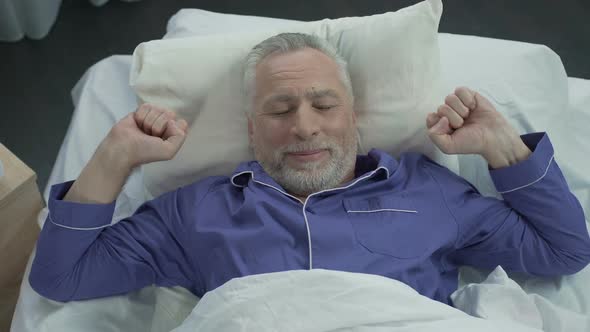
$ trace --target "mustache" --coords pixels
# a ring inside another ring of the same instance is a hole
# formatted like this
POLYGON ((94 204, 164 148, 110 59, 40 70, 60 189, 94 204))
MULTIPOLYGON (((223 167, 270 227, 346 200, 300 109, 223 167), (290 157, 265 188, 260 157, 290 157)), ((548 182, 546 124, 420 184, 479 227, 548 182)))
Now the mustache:
POLYGON ((334 144, 329 142, 304 142, 292 144, 282 148, 280 152, 284 154, 287 153, 297 153, 306 151, 321 150, 327 150, 332 151, 334 147, 334 144))

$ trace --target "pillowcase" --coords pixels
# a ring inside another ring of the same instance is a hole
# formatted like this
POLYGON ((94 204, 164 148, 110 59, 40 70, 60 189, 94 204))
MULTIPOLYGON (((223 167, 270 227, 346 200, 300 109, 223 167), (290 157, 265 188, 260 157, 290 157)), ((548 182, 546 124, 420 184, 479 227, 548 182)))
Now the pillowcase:
POLYGON ((229 175, 240 162, 255 159, 248 143, 246 116, 243 109, 242 82, 242 61, 253 46, 265 39, 280 32, 299 32, 315 34, 333 43, 347 61, 355 95, 355 110, 364 153, 371 148, 378 148, 395 155, 408 151, 419 151, 451 169, 456 169, 457 157, 443 155, 428 139, 425 124, 426 114, 436 109, 445 96, 441 88, 437 27, 442 13, 441 0, 428 0, 398 11, 378 15, 303 23, 294 23, 290 26, 237 34, 223 34, 153 41, 141 44, 135 49, 130 81, 141 102, 147 102, 173 109, 190 124, 185 144, 173 160, 145 165, 144 182, 149 193, 155 196, 205 177, 215 175, 229 175))
MULTIPOLYGON (((467 86, 476 90, 490 99, 498 111, 504 114, 520 133, 547 130, 558 153, 556 157, 574 193, 581 200, 586 212, 590 209, 589 196, 586 189, 588 181, 582 171, 583 163, 577 162, 579 154, 574 152, 579 150, 581 146, 571 147, 570 131, 563 131, 558 124, 564 123, 563 114, 568 108, 568 81, 563 65, 558 55, 550 49, 543 45, 473 36, 439 33, 441 76, 445 92, 449 93, 459 86, 467 86)), ((176 38, 197 35, 224 34, 246 29, 250 31, 262 30, 271 27, 282 27, 299 21, 294 21, 272 18, 215 13, 198 9, 181 9, 168 22, 165 38, 176 38)), ((451 169, 472 183, 483 195, 500 197, 490 177, 485 160, 478 155, 458 155, 458 169, 451 169)))
POLYGON ((273 30, 282 27, 287 27, 297 23, 304 23, 301 21, 255 16, 219 13, 193 8, 181 9, 171 17, 167 23, 166 33, 162 39, 167 39, 187 37, 207 35, 230 34, 242 31, 248 31, 250 32, 270 29, 273 30))

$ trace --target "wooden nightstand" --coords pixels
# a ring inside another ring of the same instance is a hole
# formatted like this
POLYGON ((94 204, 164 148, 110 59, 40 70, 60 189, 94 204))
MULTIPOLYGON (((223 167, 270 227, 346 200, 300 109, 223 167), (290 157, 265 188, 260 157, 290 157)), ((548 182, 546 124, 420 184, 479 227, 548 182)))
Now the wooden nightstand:
POLYGON ((0 144, 0 159, 4 167, 4 174, 0 179, 0 331, 9 331, 23 276, 27 262, 39 233, 39 228, 37 222, 37 216, 39 212, 45 205, 36 183, 36 173, 9 151, 4 145, 0 144))

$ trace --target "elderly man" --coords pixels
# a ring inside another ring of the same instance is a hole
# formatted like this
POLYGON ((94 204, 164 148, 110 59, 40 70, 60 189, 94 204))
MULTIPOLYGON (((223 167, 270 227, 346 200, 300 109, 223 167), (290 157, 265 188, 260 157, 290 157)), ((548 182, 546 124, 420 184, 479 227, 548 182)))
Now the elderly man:
POLYGON ((459 265, 493 268, 500 264, 507 270, 542 276, 573 274, 590 263, 590 240, 581 206, 571 192, 553 157, 552 145, 544 132, 520 136, 486 98, 467 88, 459 88, 425 119, 431 139, 446 154, 479 154, 487 160, 493 180, 504 201, 481 196, 471 184, 420 154, 408 153, 396 158, 375 149, 367 155, 357 155, 357 134, 351 84, 345 62, 331 45, 318 37, 292 33, 274 36, 257 45, 246 58, 244 79, 249 137, 257 161, 243 162, 231 176, 207 178, 147 202, 128 218, 110 226, 115 200, 132 169, 146 163, 173 158, 183 142, 188 124, 169 111, 147 104, 115 124, 75 182, 55 185, 51 192, 48 217, 40 237, 30 277, 31 286, 42 295, 61 302, 121 294, 153 284, 161 286, 184 286, 199 297, 235 277, 279 271, 318 268, 377 274, 402 281, 426 296, 450 305, 449 295, 457 288, 459 265))

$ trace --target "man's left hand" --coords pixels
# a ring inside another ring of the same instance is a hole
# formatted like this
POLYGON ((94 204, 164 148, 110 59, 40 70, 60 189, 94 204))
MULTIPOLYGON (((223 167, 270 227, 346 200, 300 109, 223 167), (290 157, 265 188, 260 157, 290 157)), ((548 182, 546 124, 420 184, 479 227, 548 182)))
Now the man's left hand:
POLYGON ((426 122, 430 138, 445 154, 479 154, 483 156, 492 168, 499 168, 509 166, 524 160, 532 153, 522 140, 516 131, 485 97, 465 87, 458 87, 452 95, 445 97, 445 103, 438 108, 437 112, 428 114, 426 122))

